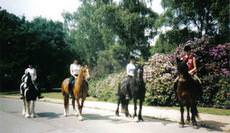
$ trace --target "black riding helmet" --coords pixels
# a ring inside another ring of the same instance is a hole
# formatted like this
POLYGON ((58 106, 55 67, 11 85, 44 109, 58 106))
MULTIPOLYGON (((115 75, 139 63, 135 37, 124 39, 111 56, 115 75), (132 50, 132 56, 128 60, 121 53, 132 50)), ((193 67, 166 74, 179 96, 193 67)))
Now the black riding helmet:
POLYGON ((187 44, 184 48, 185 53, 186 52, 191 51, 191 47, 188 45, 187 44))

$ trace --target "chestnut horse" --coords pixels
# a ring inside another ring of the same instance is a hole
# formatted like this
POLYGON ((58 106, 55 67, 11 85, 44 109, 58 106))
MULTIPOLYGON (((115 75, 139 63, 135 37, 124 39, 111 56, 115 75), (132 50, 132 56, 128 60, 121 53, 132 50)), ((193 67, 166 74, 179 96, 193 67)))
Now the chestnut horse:
MULTIPOLYGON (((81 67, 79 74, 77 78, 75 78, 75 82, 73 86, 73 94, 72 101, 73 109, 76 115, 78 115, 80 121, 81 119, 82 121, 82 111, 83 105, 88 93, 88 85, 86 80, 90 77, 89 73, 88 68, 87 66, 82 66, 84 67, 81 67), (76 100, 78 108, 78 112, 76 112, 75 105, 75 100, 76 100)), ((68 112, 69 104, 69 78, 67 78, 62 82, 61 91, 64 97, 64 116, 67 116, 68 112)))
POLYGON ((177 57, 177 65, 178 75, 179 79, 178 80, 175 84, 174 88, 176 92, 177 99, 179 102, 181 115, 181 119, 180 123, 182 126, 183 127, 185 123, 184 122, 184 114, 183 116, 184 110, 184 106, 186 106, 187 110, 187 121, 190 122, 190 119, 189 110, 191 107, 191 111, 192 117, 191 115, 192 124, 195 126, 197 126, 196 118, 194 117, 198 117, 197 102, 198 98, 201 97, 202 93, 202 90, 201 85, 198 81, 194 80, 190 74, 188 72, 188 67, 186 63, 182 61, 180 61, 177 57))

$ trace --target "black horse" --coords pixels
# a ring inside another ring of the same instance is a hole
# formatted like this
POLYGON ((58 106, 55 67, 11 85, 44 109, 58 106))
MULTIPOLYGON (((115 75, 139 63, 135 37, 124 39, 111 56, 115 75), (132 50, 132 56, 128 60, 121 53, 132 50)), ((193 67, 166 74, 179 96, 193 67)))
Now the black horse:
POLYGON ((122 107, 122 111, 126 113, 125 114, 126 116, 130 116, 128 109, 129 100, 133 99, 134 105, 134 112, 133 117, 136 117, 137 115, 136 110, 137 112, 137 102, 139 99, 139 106, 138 121, 143 121, 142 114, 142 108, 143 102, 145 98, 146 89, 145 84, 143 78, 143 66, 138 65, 135 71, 134 77, 131 78, 131 77, 123 79, 118 85, 118 90, 117 94, 118 96, 118 100, 116 112, 115 112, 118 117, 119 115, 119 106, 121 102, 122 107), (131 97, 127 98, 127 96, 128 95, 131 97))
POLYGON ((177 99, 179 103, 180 107, 181 117, 180 125, 184 126, 184 114, 183 116, 184 110, 184 106, 186 106, 187 110, 187 121, 190 122, 190 115, 189 110, 191 107, 191 112, 192 116, 191 117, 192 123, 193 125, 197 125, 196 118, 194 117, 198 117, 197 102, 198 98, 201 97, 202 93, 202 90, 201 85, 198 81, 194 80, 190 74, 188 72, 188 68, 187 64, 183 61, 182 61, 177 58, 177 67, 178 75, 179 79, 178 80, 175 84, 174 88, 176 92, 177 99))
POLYGON ((20 90, 21 88, 24 97, 23 100, 23 110, 22 114, 25 115, 26 118, 31 117, 35 117, 35 102, 38 96, 38 93, 32 81, 31 77, 29 73, 27 73, 25 77, 25 82, 21 83, 20 88, 21 86, 20 90), (32 108, 29 107, 31 107, 30 104, 32 104, 32 108))

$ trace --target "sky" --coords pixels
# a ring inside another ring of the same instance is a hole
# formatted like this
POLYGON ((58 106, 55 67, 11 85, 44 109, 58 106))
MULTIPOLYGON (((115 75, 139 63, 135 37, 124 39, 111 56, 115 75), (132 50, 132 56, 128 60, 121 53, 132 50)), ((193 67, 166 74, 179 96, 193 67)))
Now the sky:
MULTIPOLYGON (((9 12, 14 14, 18 16, 25 16, 27 20, 31 20, 36 17, 40 16, 44 17, 48 19, 51 19, 55 21, 60 21, 64 22, 63 21, 62 15, 61 17, 62 12, 67 11, 72 13, 72 12, 76 11, 80 4, 79 0, 0 0, 0 5, 2 9, 6 9, 9 12)), ((163 9, 160 4, 161 0, 153 0, 151 5, 148 5, 148 7, 151 7, 155 12, 159 13, 159 14, 163 12, 163 9)))
POLYGON ((62 15, 61 17, 62 12, 67 11, 72 12, 76 10, 80 5, 80 2, 77 0, 0 0, 0 6, 4 9, 5 9, 9 12, 14 14, 18 16, 24 16, 27 18, 25 19, 31 20, 36 17, 39 16, 46 17, 44 18, 55 20, 63 21, 62 15))

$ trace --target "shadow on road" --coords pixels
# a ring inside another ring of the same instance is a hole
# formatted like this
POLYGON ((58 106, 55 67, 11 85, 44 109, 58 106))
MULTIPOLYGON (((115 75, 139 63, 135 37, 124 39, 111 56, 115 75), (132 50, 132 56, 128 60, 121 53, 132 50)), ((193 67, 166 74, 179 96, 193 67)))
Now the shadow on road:
MULTIPOLYGON (((132 118, 134 117, 126 117, 122 115, 118 117, 119 116, 111 115, 107 115, 91 114, 83 114, 84 117, 86 121, 91 120, 104 120, 114 123, 118 124, 129 123, 138 122, 134 119, 132 118)), ((159 122, 163 124, 161 125, 167 125, 171 123, 175 123, 174 122, 165 120, 154 119, 152 118, 144 117, 144 121, 142 122, 159 122)))
POLYGON ((36 114, 40 117, 45 117, 49 119, 59 118, 61 115, 61 113, 59 114, 52 112, 41 112, 43 113, 38 113, 36 114))
POLYGON ((199 122, 202 128, 203 127, 207 128, 211 130, 223 131, 223 129, 222 128, 228 125, 227 123, 212 121, 206 121, 204 120, 199 122))

